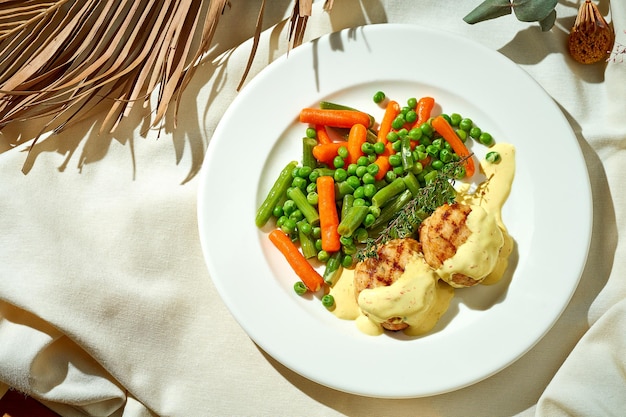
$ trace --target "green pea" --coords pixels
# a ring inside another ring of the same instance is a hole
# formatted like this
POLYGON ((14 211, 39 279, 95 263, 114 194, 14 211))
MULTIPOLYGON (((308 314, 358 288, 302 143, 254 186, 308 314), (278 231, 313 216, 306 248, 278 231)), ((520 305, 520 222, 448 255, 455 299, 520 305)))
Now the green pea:
POLYGON ((343 158, 339 155, 337 155, 333 160, 333 165, 335 168, 339 168, 343 167, 345 163, 344 158, 343 158))
POLYGON ((281 228, 285 220, 287 220, 288 217, 284 215, 283 215, 279 217, 276 222, 276 226, 279 228, 281 228))
POLYGON ((450 124, 455 127, 457 127, 462 119, 462 117, 460 114, 456 113, 452 113, 450 116, 450 124))
POLYGON ((486 132, 482 132, 480 136, 479 137, 479 142, 484 145, 489 146, 491 146, 492 145, 494 141, 492 135, 486 132))
POLYGON ((307 184, 308 184, 306 180, 305 179, 300 177, 297 177, 292 180, 292 187, 300 188, 302 190, 306 189, 307 184))
POLYGON ((301 295, 305 294, 308 290, 304 283, 301 281, 296 281, 298 282, 294 283, 294 287, 293 287, 296 294, 301 295))
POLYGON ((419 128, 413 128, 409 131, 408 135, 411 139, 415 141, 420 139, 422 136, 422 130, 419 128))
POLYGON ((387 140, 392 143, 396 142, 399 138, 399 136, 396 132, 392 131, 387 134, 387 140))
POLYGON ((362 206, 363 206, 367 205, 365 199, 362 197, 355 197, 354 201, 353 202, 353 206, 357 207, 362 206))
POLYGON ((394 171, 390 170, 386 172, 385 177, 386 182, 390 183, 394 181, 397 177, 396 173, 394 171))
POLYGON ((450 150, 446 149, 443 149, 440 151, 439 158, 443 163, 448 163, 452 161, 453 160, 452 153, 450 150))
POLYGON ((296 223, 304 218, 304 216, 301 210, 297 209, 296 209, 289 215, 289 219, 294 220, 296 223))
POLYGON ((368 158, 365 156, 360 156, 357 160, 357 166, 367 166, 369 163, 368 158))
POLYGON ((474 139, 478 139, 480 136, 482 132, 482 131, 479 127, 475 126, 474 126, 470 129, 469 133, 470 137, 471 137, 474 139))
POLYGON ((376 218, 373 214, 369 213, 368 213, 365 218, 363 222, 363 226, 367 228, 368 227, 369 227, 375 222, 376 218))
POLYGON ((428 155, 435 157, 438 156, 440 149, 439 147, 433 144, 426 146, 426 151, 428 155))
POLYGON ((465 143, 467 139, 467 132, 461 129, 457 129, 456 132, 457 136, 461 139, 461 141, 465 143))
POLYGON ((279 218, 284 215, 283 209, 281 205, 276 205, 278 206, 275 206, 272 212, 272 215, 277 218, 279 218))
POLYGON ((311 182, 307 185, 306 190, 307 193, 316 192, 317 186, 316 182, 311 182))
POLYGON ((369 142, 366 142, 361 145, 361 150, 364 154, 368 155, 374 153, 374 144, 373 144, 369 142))
POLYGON ((317 179, 320 175, 319 171, 315 170, 313 170, 309 176, 309 181, 312 183, 316 183, 317 179))
POLYGON ((301 168, 300 166, 298 173, 298 177, 305 179, 308 178, 313 171, 313 169, 309 166, 302 166, 301 168))
POLYGON ((359 165, 357 168, 356 175, 357 177, 362 178, 367 171, 367 165, 359 165))
POLYGON ((380 216, 381 212, 382 211, 380 207, 372 205, 372 206, 369 207, 369 213, 370 213, 376 218, 378 218, 380 216))
MULTIPOLYGON (((364 186, 358 186, 354 191, 353 195, 355 199, 362 199, 365 195, 364 186)), ((354 201, 353 204, 354 206, 354 201)))
POLYGON ((330 257, 330 254, 326 251, 322 249, 318 252, 317 257, 318 260, 323 263, 326 263, 330 257))
POLYGON ((397 141, 392 143, 392 148, 395 152, 399 152, 401 149, 401 140, 397 140, 397 141))
POLYGON ((384 101, 386 97, 384 92, 382 91, 377 91, 373 96, 373 101, 378 104, 383 102, 384 101))
POLYGON ((413 109, 415 109, 417 105, 418 99, 414 97, 410 97, 412 98, 407 99, 407 106, 413 109))
POLYGON ((377 191, 377 189, 374 183, 368 183, 363 186, 364 194, 365 197, 370 198, 374 196, 377 191))
POLYGON ((353 176, 349 176, 346 180, 347 184, 351 186, 352 188, 356 190, 360 185, 361 187, 361 181, 359 177, 355 175, 351 175, 353 176))
POLYGON ((398 130, 402 128, 405 123, 405 120, 404 115, 400 114, 392 121, 391 127, 396 130, 398 130))
POLYGON ((400 139, 408 135, 409 132, 408 131, 406 128, 402 128, 398 130, 397 133, 400 139))
POLYGON ((294 201, 290 199, 287 199, 283 204, 283 211, 285 215, 289 216, 297 207, 294 201))
POLYGON ((431 166, 436 170, 440 170, 443 168, 444 164, 445 163, 438 159, 436 159, 431 162, 431 166))
POLYGON ((307 195, 307 201, 312 205, 317 206, 319 201, 319 197, 317 193, 318 192, 312 191, 314 192, 309 192, 307 195))
POLYGON ((349 152, 346 146, 340 146, 337 151, 338 155, 344 159, 345 159, 349 156, 349 152))
POLYGON ((314 226, 312 230, 312 234, 313 238, 318 239, 321 237, 321 227, 317 226, 314 226))
POLYGON ((423 166, 421 162, 415 162, 412 169, 410 170, 415 174, 420 174, 423 170, 423 166))
POLYGON ((389 160, 389 164, 393 167, 401 166, 402 164, 402 160, 401 155, 397 154, 392 154, 394 155, 390 155, 388 159, 389 160))
POLYGON ((322 251, 322 242, 321 238, 316 238, 315 242, 314 242, 316 250, 317 250, 319 254, 319 252, 322 251))
POLYGON ((349 176, 356 175, 357 164, 353 163, 349 164, 346 170, 348 175, 349 176))
POLYGON ((380 169, 380 168, 377 164, 373 163, 367 166, 367 172, 372 175, 375 176, 377 175, 380 169))
POLYGON ((426 122, 420 125, 420 129, 422 130, 422 134, 430 138, 431 138, 434 132, 434 130, 430 124, 426 122))
POLYGON ((469 132, 473 126, 473 122, 471 119, 467 118, 463 118, 459 123, 459 128, 467 132, 469 132))
POLYGON ((311 235, 313 228, 311 224, 305 221, 298 223, 298 229, 303 233, 306 235, 311 235))
POLYGON ((414 123, 417 119, 417 113, 413 110, 411 109, 406 113, 405 118, 406 122, 410 123, 414 123))
POLYGON ((347 171, 344 169, 339 167, 335 170, 334 174, 334 178, 335 182, 341 182, 346 180, 348 176, 347 171))
POLYGON ((306 129, 306 136, 309 138, 316 138, 317 136, 316 129, 310 127, 306 129))
POLYGON ((441 117, 445 119, 450 125, 451 123, 451 117, 449 115, 445 114, 441 114, 441 117))
POLYGON ((495 151, 491 151, 486 154, 486 160, 491 163, 497 163, 500 161, 501 157, 499 153, 495 151))
POLYGON ((350 255, 346 254, 342 259, 341 263, 344 268, 349 268, 351 267, 353 263, 353 259, 352 255, 350 255))
POLYGON ((376 142, 374 145, 374 152, 378 155, 384 153, 385 149, 385 144, 382 142, 376 142))
POLYGON ((286 218, 282 224, 281 226, 281 230, 287 234, 290 234, 294 232, 296 228, 296 221, 290 218, 286 218))
POLYGON ((362 178, 363 185, 364 184, 369 184, 373 185, 375 183, 375 179, 373 175, 371 173, 367 172, 365 172, 362 178))
POLYGON ((377 156, 374 152, 373 154, 368 155, 368 163, 371 164, 375 162, 377 158, 377 156))
POLYGON ((405 172, 405 171, 402 165, 398 166, 393 168, 393 172, 398 176, 402 176, 405 172))
POLYGON ((351 236, 341 236, 340 239, 341 244, 345 246, 354 244, 353 240, 351 236))

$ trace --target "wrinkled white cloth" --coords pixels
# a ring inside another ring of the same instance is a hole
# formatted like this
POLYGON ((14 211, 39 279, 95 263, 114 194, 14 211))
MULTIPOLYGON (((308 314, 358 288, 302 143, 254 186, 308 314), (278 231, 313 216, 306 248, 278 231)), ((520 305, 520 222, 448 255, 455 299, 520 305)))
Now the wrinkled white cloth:
MULTIPOLYGON (((37 144, 29 155, 24 145, 9 149, 19 136, 29 137, 28 127, 8 128, 0 138, 0 392, 10 387, 30 394, 64 416, 322 416, 356 415, 437 416, 566 416, 621 415, 626 408, 626 272, 625 268, 626 204, 622 185, 626 170, 626 55, 611 62, 584 66, 571 60, 564 45, 578 8, 573 2, 557 5, 558 21, 550 32, 507 16, 470 26, 461 20, 479 1, 462 4, 456 1, 342 0, 327 15, 317 1, 307 27, 306 40, 344 28, 373 23, 407 23, 446 30, 479 42, 509 57, 537 80, 561 107, 577 135, 589 169, 593 189, 594 227, 589 257, 577 292, 556 325, 533 349, 509 367, 480 383, 448 394, 419 399, 391 400, 365 398, 324 388, 292 372, 257 348, 228 312, 212 284, 203 259, 197 231, 196 200, 199 170, 212 132, 234 96, 251 48, 258 2, 231 2, 218 26, 215 46, 185 92, 176 130, 152 131, 142 137, 141 110, 137 108, 116 134, 97 136, 99 116, 37 144)), ((288 49, 285 19, 293 3, 268 2, 263 35, 248 80, 288 49)), ((600 9, 614 25, 619 45, 626 45, 626 2, 600 2, 600 9)), ((575 190, 564 171, 561 182, 575 190)))

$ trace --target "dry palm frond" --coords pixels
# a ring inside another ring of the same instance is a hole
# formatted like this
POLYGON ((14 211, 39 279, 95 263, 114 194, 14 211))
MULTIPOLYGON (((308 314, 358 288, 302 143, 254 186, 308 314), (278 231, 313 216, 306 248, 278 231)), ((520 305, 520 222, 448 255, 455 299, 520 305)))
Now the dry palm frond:
POLYGON ((202 9, 204 2, 191 0, 68 0, 48 1, 29 0, 25 1, 4 1, 0 3, 0 129, 13 122, 45 117, 48 121, 47 127, 59 130, 70 120, 108 98, 114 99, 102 126, 112 130, 137 102, 147 105, 151 92, 159 87, 159 100, 154 117, 154 124, 158 124, 164 115, 169 103, 177 99, 192 73, 189 66, 208 50, 219 17, 227 4, 227 0, 211 1, 206 11, 202 9), (193 52, 194 34, 202 27, 202 40, 193 52), (207 16, 204 22, 198 21, 202 15, 207 16))
MULTIPOLYGON (((172 103, 176 109, 182 92, 188 84, 198 63, 209 50, 221 15, 230 4, 229 0, 58 0, 1 0, 0 5, 0 129, 14 122, 42 118, 46 121, 44 130, 61 130, 71 121, 84 114, 104 100, 111 100, 110 109, 103 121, 101 131, 112 131, 129 112, 136 102, 148 106, 152 92, 157 92, 157 102, 150 125, 157 126, 163 119, 168 108, 172 103)), ((311 0, 296 0, 292 16, 289 37, 292 47, 301 44, 307 19, 311 12, 311 0)), ((250 59, 254 56, 261 29, 265 1, 262 0, 254 46, 250 59)), ((332 1, 326 1, 326 11, 332 6, 332 1)))

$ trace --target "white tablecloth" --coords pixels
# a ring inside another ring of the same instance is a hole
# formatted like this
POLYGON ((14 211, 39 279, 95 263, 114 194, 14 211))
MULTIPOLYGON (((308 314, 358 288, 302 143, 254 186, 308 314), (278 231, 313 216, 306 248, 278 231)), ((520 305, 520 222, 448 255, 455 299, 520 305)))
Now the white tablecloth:
MULTIPOLYGON (((185 92, 177 129, 154 130, 142 137, 141 111, 137 109, 115 134, 97 136, 98 114, 57 136, 40 141, 29 154, 24 144, 10 149, 22 137, 29 138, 28 126, 8 127, 0 136, 0 390, 10 387, 26 392, 63 415, 164 416, 328 416, 349 415, 492 416, 623 415, 626 405, 626 276, 625 264, 626 208, 623 180, 626 176, 626 59, 586 66, 572 61, 566 50, 566 37, 578 11, 576 2, 559 3, 557 24, 550 32, 541 32, 537 24, 520 22, 512 15, 470 26, 461 19, 480 1, 342 0, 327 15, 316 1, 306 34, 307 40, 343 28, 373 23, 398 22, 443 29, 470 38, 504 54, 533 76, 563 109, 585 154, 593 189, 594 226, 589 257, 578 290, 557 324, 533 349, 509 367, 482 382, 449 394, 417 399, 387 400, 360 397, 324 388, 288 370, 256 347, 228 312, 212 284, 203 259, 197 231, 196 208, 198 173, 214 128, 234 96, 250 50, 258 2, 235 1, 226 9, 218 28, 215 47, 185 92)), ((285 19, 292 6, 290 2, 268 2, 263 36, 249 79, 287 50, 285 19)), ((626 45, 626 2, 602 1, 599 9, 614 24, 618 43, 626 45)), ((577 191, 564 172, 563 185, 577 191)))

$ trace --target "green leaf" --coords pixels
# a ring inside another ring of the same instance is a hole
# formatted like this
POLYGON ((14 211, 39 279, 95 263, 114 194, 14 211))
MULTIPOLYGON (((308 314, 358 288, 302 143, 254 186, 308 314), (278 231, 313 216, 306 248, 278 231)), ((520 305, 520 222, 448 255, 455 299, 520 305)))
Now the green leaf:
POLYGON ((559 0, 514 0, 512 4, 513 9, 518 20, 525 22, 539 22, 549 17, 551 13, 555 8, 559 0))
POLYGON ((467 23, 473 24, 487 20, 496 18, 507 15, 512 13, 510 0, 485 0, 462 19, 467 23))
POLYGON ((548 31, 554 26, 556 19, 556 14, 557 16, 556 10, 552 10, 552 12, 545 18, 539 21, 541 28, 544 32, 548 31))

